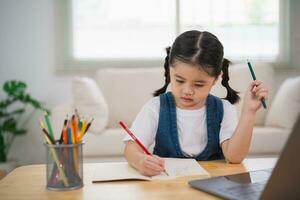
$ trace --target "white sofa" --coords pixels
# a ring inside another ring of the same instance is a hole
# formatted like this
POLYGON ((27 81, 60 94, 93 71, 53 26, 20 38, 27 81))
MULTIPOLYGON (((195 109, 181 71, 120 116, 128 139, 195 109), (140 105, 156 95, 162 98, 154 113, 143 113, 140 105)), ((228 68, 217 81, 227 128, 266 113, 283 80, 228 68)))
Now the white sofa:
MULTIPOLYGON (((155 68, 119 68, 99 69, 93 78, 86 78, 78 77, 74 78, 72 91, 73 97, 69 102, 55 107, 52 113, 52 119, 55 132, 59 133, 65 116, 74 112, 75 107, 84 115, 88 117, 94 116, 95 119, 94 126, 84 138, 84 157, 86 161, 92 161, 122 159, 124 146, 122 140, 125 134, 124 130, 120 129, 118 125, 118 121, 122 120, 130 126, 136 115, 147 100, 151 98, 153 91, 161 87, 164 81, 163 72, 163 67, 155 68), (100 105, 95 105, 100 101, 100 105)), ((268 116, 270 108, 276 92, 272 85, 274 85, 274 71, 271 65, 267 64, 253 64, 258 79, 262 80, 270 86, 270 99, 267 101, 268 109, 261 109, 257 114, 256 122, 253 134, 252 142, 249 154, 255 155, 278 154, 282 148, 289 134, 291 127, 280 126, 280 123, 271 126, 266 121, 267 117, 272 118, 272 116, 268 116)), ((252 78, 246 64, 241 65, 234 65, 230 67, 230 85, 239 92, 243 100, 243 94, 252 78)), ((221 86, 220 81, 213 89, 212 94, 216 95, 220 97, 224 97, 226 93, 225 89, 221 86)), ((240 111, 242 100, 237 106, 238 112, 240 111)), ((273 112, 273 115, 281 114, 273 112)))

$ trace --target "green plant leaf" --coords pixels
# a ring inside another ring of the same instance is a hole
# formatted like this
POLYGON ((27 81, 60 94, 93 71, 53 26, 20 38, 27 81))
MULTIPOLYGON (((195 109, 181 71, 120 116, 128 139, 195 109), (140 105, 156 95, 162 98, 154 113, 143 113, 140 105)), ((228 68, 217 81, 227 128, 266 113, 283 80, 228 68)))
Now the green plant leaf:
POLYGON ((7 116, 7 113, 6 113, 2 111, 0 111, 0 118, 3 117, 7 116))
POLYGON ((30 101, 31 105, 35 108, 37 109, 41 109, 42 107, 41 103, 36 100, 31 98, 30 101))
POLYGON ((6 162, 6 156, 7 158, 6 153, 6 146, 5 144, 3 135, 0 134, 0 162, 6 162))
POLYGON ((18 99, 14 97, 13 99, 8 99, 8 98, 4 100, 0 101, 0 109, 2 109, 2 110, 6 108, 11 104, 17 100, 18 99))
POLYGON ((8 96, 12 96, 17 97, 24 93, 27 87, 26 83, 25 83, 21 81, 11 80, 4 82, 3 90, 6 92, 8 96))
POLYGON ((22 135, 26 133, 27 131, 24 129, 18 129, 12 134, 17 135, 22 135))
POLYGON ((3 117, 7 117, 18 114, 22 114, 25 110, 26 109, 16 109, 16 110, 9 112, 4 112, 0 111, 0 118, 3 117))
POLYGON ((2 126, 2 131, 5 132, 14 132, 16 129, 17 123, 15 119, 13 118, 9 118, 5 120, 2 126))
POLYGON ((26 130, 25 129, 21 129, 17 128, 17 122, 14 118, 10 118, 6 120, 5 120, 2 127, 1 131, 4 133, 10 133, 16 135, 20 135, 26 133, 26 130))
MULTIPOLYGON (((19 108, 9 109, 7 108, 16 102, 20 102, 22 104, 27 104, 31 105, 34 109, 47 111, 50 114, 50 110, 45 107, 43 103, 33 98, 30 94, 26 92, 27 85, 24 82, 15 80, 9 80, 4 83, 3 88, 4 92, 8 95, 6 98, 0 101, 0 136, 4 134, 11 134, 15 136, 27 133, 26 132, 26 129, 20 127, 19 121, 17 121, 25 111, 25 109, 19 108)), ((14 137, 12 137, 11 141, 6 144, 5 143, 1 146, 9 145, 10 146, 13 141, 14 137)), ((3 154, 5 157, 8 152, 9 147, 3 154)), ((15 104, 16 108, 20 104, 15 104)), ((25 126, 23 124, 21 127, 25 126)), ((31 118, 26 118, 29 119, 31 118)))

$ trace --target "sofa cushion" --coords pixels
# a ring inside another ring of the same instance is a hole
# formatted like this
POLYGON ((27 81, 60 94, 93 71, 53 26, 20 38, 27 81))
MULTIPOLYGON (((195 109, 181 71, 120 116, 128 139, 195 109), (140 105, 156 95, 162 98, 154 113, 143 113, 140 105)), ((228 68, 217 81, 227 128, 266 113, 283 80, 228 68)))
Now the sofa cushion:
POLYGON ((89 132, 84 137, 83 141, 85 144, 83 148, 83 151, 84 157, 107 156, 122 156, 123 154, 124 149, 125 145, 123 141, 123 138, 126 134, 123 129, 119 128, 109 128, 105 130, 100 134, 96 134, 89 132))
MULTIPOLYGON (((158 67, 156 68, 117 68, 101 69, 97 71, 95 78, 105 97, 108 103, 110 114, 108 127, 118 127, 118 121, 121 120, 130 125, 144 104, 151 98, 154 91, 163 86, 164 82, 164 71, 163 67, 158 67)), ((242 64, 234 65, 229 68, 230 84, 234 89, 240 92, 241 99, 243 99, 244 93, 252 79, 251 75, 246 63, 242 64)), ((258 64, 254 63, 253 66, 255 70, 257 77, 268 84, 266 85, 272 85, 274 76, 273 67, 269 64, 258 64)), ((219 97, 226 97, 226 92, 225 88, 221 86, 220 79, 212 91, 213 94, 219 97)), ((262 109, 258 111, 256 119, 256 125, 264 125, 266 110, 262 109)), ((242 100, 237 106, 240 111, 243 102, 242 100)), ((272 99, 273 88, 270 88, 270 96, 272 99)))
POLYGON ((118 127, 118 121, 122 120, 129 125, 131 124, 137 114, 145 103, 151 98, 154 91, 163 86, 164 82, 164 76, 163 67, 159 68, 116 68, 102 69, 98 70, 95 79, 99 85, 108 103, 110 114, 108 127, 118 127))
POLYGON ((74 106, 82 116, 89 119, 94 118, 94 121, 92 125, 89 130, 90 132, 99 133, 107 126, 108 120, 108 106, 104 97, 96 82, 92 79, 87 77, 75 77, 72 81, 72 88, 73 102, 74 106))
POLYGON ((300 76, 299 76, 295 78, 289 78, 283 82, 283 83, 280 87, 273 101, 269 112, 266 118, 266 122, 265 125, 268 126, 273 126, 286 128, 291 129, 297 118, 300 112, 300 94, 299 90, 300 86, 300 76))

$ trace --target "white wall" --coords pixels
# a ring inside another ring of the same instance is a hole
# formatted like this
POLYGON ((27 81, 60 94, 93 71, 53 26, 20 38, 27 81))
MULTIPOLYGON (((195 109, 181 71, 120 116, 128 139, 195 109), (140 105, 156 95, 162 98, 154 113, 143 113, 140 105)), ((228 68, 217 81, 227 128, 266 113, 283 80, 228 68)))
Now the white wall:
MULTIPOLYGON (((54 0, 0 0, 0 86, 5 81, 9 79, 19 79, 28 83, 29 90, 32 96, 44 101, 51 108, 64 101, 70 97, 71 75, 57 75, 55 71, 55 31, 54 0)), ((44 162, 45 154, 43 146, 43 139, 42 134, 38 126, 38 120, 42 113, 37 113, 32 119, 28 125, 28 134, 17 138, 12 147, 9 157, 16 159, 22 164, 40 163, 44 162)), ((299 17, 300 2, 293 0, 293 9, 294 13, 292 17, 293 36, 291 35, 291 58, 294 66, 300 66, 300 44, 299 38, 300 34, 299 17)), ((278 76, 281 81, 286 77, 290 76, 292 73, 286 71, 282 76, 279 72, 278 76)))
MULTIPOLYGON (((55 59, 54 55, 55 51, 54 40, 55 42, 54 4, 52 0, 0 0, 0 86, 7 80, 12 79, 17 79, 25 81, 28 85, 29 90, 32 96, 47 103, 50 108, 57 104, 62 102, 70 97, 70 77, 64 76, 59 76, 55 74, 55 59)), ((20 163, 36 163, 43 162, 44 157, 43 144, 43 140, 41 132, 38 127, 38 123, 41 113, 37 113, 28 125, 28 134, 17 138, 13 145, 9 156, 20 161, 20 163), (40 135, 40 137, 34 137, 34 135, 40 135)))

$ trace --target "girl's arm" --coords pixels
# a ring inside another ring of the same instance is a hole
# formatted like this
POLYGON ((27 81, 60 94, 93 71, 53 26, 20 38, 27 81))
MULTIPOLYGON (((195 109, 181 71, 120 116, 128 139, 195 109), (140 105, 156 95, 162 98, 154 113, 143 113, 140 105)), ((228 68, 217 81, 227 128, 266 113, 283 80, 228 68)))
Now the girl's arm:
POLYGON ((223 153, 227 161, 231 163, 241 163, 247 154, 250 146, 253 128, 254 127, 256 112, 261 106, 261 98, 268 99, 268 90, 266 86, 260 81, 255 80, 251 83, 245 94, 244 103, 239 121, 234 133, 230 139, 226 140, 221 144, 223 153))
MULTIPOLYGON (((139 139, 145 146, 146 148, 150 146, 154 141, 158 125, 159 110, 159 106, 160 102, 158 96, 149 100, 144 106, 138 114, 132 125, 133 133, 141 135, 136 135, 139 139)), ((164 160, 156 156, 150 156, 144 153, 140 146, 138 146, 135 142, 127 138, 126 140, 126 145, 124 151, 124 155, 129 164, 139 171, 142 175, 151 176, 157 175, 164 171, 164 160)))
POLYGON ((161 158, 157 156, 153 155, 153 156, 145 154, 141 148, 134 142, 132 141, 128 141, 125 147, 124 153, 125 157, 129 164, 139 171, 142 174, 148 176, 152 176, 157 175, 163 172, 165 167, 164 166, 164 160, 161 158))

